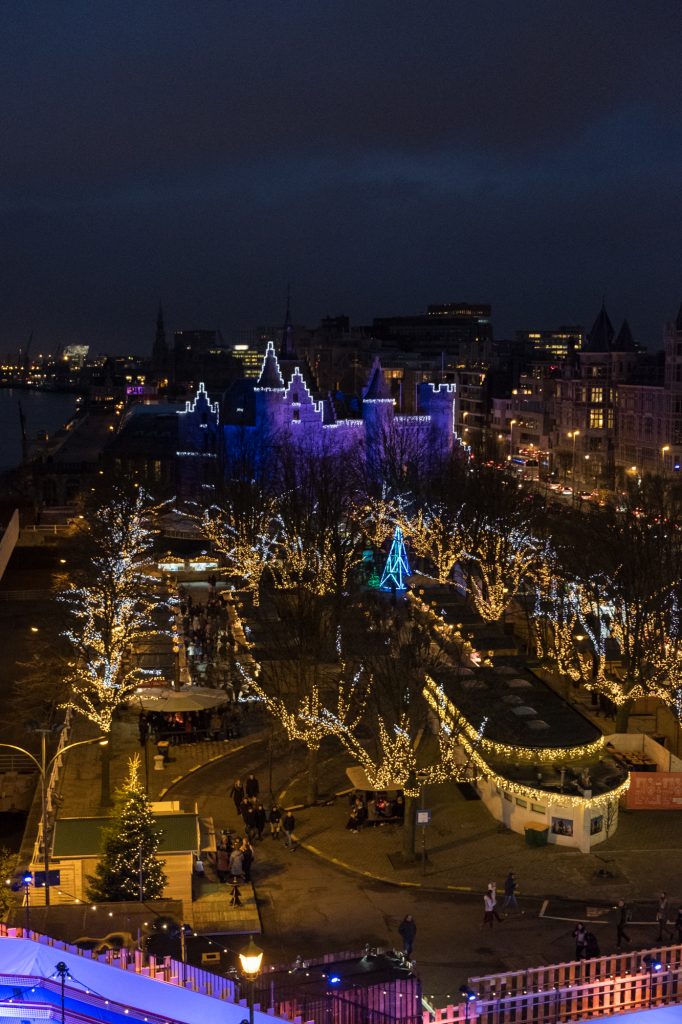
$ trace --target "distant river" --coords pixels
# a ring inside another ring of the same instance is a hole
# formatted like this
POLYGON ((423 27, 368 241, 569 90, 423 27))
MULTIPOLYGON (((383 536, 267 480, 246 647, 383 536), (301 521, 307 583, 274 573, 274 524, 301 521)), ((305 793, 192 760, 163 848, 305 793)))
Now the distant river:
POLYGON ((76 395, 72 393, 60 393, 0 388, 0 472, 12 468, 21 462, 22 454, 19 403, 21 403, 26 422, 26 433, 29 443, 33 441, 39 431, 45 431, 50 435, 71 418, 76 407, 76 395))

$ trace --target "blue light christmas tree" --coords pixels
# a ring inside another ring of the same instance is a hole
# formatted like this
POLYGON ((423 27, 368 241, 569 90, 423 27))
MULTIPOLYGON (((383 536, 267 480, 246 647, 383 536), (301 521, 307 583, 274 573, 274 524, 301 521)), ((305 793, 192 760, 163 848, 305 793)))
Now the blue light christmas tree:
POLYGON ((380 584, 380 589, 387 591, 397 590, 402 591, 406 589, 405 576, 410 576, 411 574, 401 528, 397 525, 380 584))

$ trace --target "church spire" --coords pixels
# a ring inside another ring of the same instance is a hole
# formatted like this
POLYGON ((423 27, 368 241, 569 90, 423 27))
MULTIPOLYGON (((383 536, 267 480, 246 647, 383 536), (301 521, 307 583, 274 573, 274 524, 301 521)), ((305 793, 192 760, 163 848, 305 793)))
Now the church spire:
POLYGON ((283 326, 281 342, 279 354, 279 358, 285 360, 294 360, 297 358, 294 345, 294 328, 291 320, 290 307, 290 284, 287 287, 287 301, 285 319, 283 326))

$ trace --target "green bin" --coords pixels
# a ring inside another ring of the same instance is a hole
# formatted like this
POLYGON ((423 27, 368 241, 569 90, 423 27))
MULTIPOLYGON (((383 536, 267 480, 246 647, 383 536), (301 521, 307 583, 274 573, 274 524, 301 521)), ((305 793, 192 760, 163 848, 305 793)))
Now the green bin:
POLYGON ((532 847, 541 847, 547 845, 549 830, 548 826, 539 826, 535 824, 525 826, 525 841, 527 846, 532 847))

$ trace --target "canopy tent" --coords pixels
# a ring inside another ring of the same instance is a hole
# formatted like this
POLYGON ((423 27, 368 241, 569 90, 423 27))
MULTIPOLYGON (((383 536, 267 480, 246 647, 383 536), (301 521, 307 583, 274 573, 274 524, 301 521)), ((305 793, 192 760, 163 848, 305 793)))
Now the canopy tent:
POLYGON ((140 688, 131 699, 130 703, 146 710, 164 712, 177 712, 203 710, 217 707, 229 701, 228 695, 222 690, 195 686, 175 690, 167 688, 140 688))
MULTIPOLYGON (((346 769, 346 774, 354 789, 365 792, 376 792, 378 787, 372 785, 368 779, 364 768, 358 765, 354 765, 346 769)), ((382 792, 402 792, 404 786, 395 782, 391 782, 387 787, 379 787, 382 792)))

